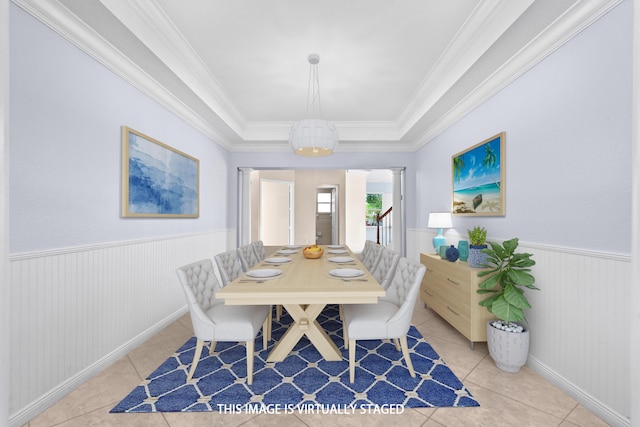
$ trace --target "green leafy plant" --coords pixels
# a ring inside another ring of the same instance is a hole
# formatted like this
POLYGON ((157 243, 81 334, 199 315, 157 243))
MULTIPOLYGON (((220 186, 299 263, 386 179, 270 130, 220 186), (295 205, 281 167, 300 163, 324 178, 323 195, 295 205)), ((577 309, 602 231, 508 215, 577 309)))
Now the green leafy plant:
POLYGON ((487 231, 484 227, 477 226, 470 230, 467 230, 471 245, 476 246, 481 246, 485 244, 487 231))
POLYGON ((535 261, 530 258, 534 255, 527 253, 515 253, 519 243, 518 237, 505 241, 501 244, 489 241, 491 248, 481 250, 487 255, 486 270, 479 272, 478 277, 489 276, 481 282, 477 291, 480 294, 492 294, 478 303, 500 319, 507 322, 521 321, 525 318, 523 310, 532 308, 524 293, 523 287, 534 290, 539 290, 534 284, 536 279, 530 272, 535 261))

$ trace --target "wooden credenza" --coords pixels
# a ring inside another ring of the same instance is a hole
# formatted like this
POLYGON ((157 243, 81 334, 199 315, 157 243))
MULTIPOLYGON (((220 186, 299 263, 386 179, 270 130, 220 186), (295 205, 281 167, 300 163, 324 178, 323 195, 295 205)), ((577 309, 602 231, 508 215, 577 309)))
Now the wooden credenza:
POLYGON ((486 324, 488 320, 496 318, 484 308, 477 303, 487 296, 477 294, 478 284, 482 279, 477 278, 477 273, 483 269, 469 267, 468 263, 459 261, 453 262, 441 259, 440 255, 420 253, 420 262, 426 266, 426 271, 422 281, 420 294, 422 299, 427 306, 436 312, 468 339, 470 340, 472 350, 475 342, 486 342, 486 324))

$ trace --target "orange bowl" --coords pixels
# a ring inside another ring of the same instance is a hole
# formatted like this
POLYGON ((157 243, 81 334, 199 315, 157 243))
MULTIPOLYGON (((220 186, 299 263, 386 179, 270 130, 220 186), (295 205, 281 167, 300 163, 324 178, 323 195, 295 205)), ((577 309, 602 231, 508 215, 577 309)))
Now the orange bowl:
POLYGON ((305 247, 302 252, 304 257, 310 259, 317 259, 321 257, 322 257, 324 251, 321 247, 317 247, 317 249, 315 250, 311 250, 311 247, 305 247))

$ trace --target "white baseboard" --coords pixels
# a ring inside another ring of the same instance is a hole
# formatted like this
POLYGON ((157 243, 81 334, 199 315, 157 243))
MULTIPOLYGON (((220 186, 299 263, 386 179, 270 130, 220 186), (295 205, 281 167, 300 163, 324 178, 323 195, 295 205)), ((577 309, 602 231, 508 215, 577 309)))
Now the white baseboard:
POLYGON ((9 427, 19 427, 24 425, 89 380, 107 368, 166 327, 178 319, 188 311, 186 303, 182 308, 173 313, 121 346, 78 373, 57 387, 51 390, 20 410, 9 418, 9 427))
POLYGON ((588 410, 595 414, 611 426, 622 427, 630 427, 632 423, 630 419, 616 412, 565 378, 559 375, 554 371, 530 355, 527 361, 527 366, 536 372, 544 378, 559 388, 577 401, 588 410))

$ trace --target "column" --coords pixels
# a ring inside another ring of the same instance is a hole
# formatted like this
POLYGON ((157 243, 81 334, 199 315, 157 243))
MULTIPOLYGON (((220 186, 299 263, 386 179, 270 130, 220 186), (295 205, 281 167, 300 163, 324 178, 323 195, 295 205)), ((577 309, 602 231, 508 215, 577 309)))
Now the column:
POLYGON ((392 249, 398 252, 405 257, 404 230, 403 224, 404 220, 403 179, 405 168, 389 168, 392 172, 393 192, 392 229, 392 249))

